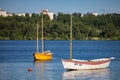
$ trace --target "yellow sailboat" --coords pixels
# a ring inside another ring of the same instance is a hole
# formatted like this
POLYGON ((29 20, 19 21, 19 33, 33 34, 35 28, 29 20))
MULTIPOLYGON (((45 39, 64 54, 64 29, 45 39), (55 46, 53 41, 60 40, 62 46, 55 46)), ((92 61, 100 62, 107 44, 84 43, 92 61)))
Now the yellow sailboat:
POLYGON ((52 52, 50 51, 44 51, 44 37, 43 30, 44 32, 43 25, 43 12, 47 11, 46 10, 42 10, 42 52, 39 52, 38 49, 38 21, 37 24, 37 33, 36 46, 36 52, 34 54, 34 60, 51 60, 52 58, 52 52))

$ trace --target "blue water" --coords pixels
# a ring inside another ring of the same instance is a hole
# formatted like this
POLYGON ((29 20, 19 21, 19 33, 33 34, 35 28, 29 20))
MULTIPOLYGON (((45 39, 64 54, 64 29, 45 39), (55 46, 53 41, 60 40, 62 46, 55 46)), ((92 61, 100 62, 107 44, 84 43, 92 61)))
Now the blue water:
MULTIPOLYGON (((105 69, 95 70, 86 70, 72 71, 68 71, 64 70, 63 65, 62 67, 61 59, 68 59, 69 57, 69 41, 45 41, 45 50, 49 50, 53 52, 53 58, 51 61, 43 62, 34 62, 33 55, 36 49, 36 41, 30 41, 14 40, 16 41, 8 40, 1 40, 0 43, 0 80, 120 80, 120 41, 73 41, 73 58, 82 59, 92 59, 106 57, 115 57, 116 59, 112 61, 109 67, 110 68, 105 69), (28 68, 32 68, 32 71, 30 72, 29 73, 28 68)), ((41 51, 41 41, 39 41, 39 51, 41 51)))

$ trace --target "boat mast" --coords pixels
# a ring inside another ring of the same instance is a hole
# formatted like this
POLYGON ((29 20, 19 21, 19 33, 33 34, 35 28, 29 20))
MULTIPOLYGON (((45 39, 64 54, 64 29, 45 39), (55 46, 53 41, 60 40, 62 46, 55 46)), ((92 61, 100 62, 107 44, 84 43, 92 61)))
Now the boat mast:
POLYGON ((70 22, 70 60, 72 60, 72 15, 71 13, 70 22))
POLYGON ((41 19, 42 24, 41 22, 42 26, 42 52, 44 52, 44 32, 43 34, 44 30, 43 26, 44 28, 43 23, 43 11, 42 13, 42 19, 41 17, 42 21, 41 19))
POLYGON ((37 39, 36 44, 37 44, 36 47, 36 51, 38 54, 38 20, 37 22, 37 34, 36 38, 37 36, 36 41, 37 39))

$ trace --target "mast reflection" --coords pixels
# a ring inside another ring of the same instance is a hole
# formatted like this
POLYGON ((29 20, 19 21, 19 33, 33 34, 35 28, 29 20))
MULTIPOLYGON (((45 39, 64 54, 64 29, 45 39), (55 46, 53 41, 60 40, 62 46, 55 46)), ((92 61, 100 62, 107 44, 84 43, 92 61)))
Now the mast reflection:
POLYGON ((36 80, 45 80, 45 65, 44 61, 36 61, 34 62, 35 68, 35 74, 36 80))

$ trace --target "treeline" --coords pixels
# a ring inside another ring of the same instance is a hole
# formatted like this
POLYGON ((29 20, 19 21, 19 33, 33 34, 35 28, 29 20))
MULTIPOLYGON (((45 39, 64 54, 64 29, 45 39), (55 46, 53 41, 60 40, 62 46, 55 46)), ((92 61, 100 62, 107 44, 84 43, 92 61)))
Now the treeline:
MULTIPOLYGON (((107 14, 95 16, 89 13, 81 17, 81 13, 73 13, 73 39, 76 40, 112 40, 120 40, 120 14, 112 13, 114 14, 107 14)), ((36 38, 36 24, 38 20, 39 24, 39 39, 41 39, 41 15, 33 13, 31 17, 30 18, 28 14, 27 13, 25 17, 23 16, 12 16, 4 17, 0 16, 0 40, 10 39, 11 40, 35 40, 36 38)), ((50 20, 48 16, 44 15, 44 35, 46 40, 69 40, 70 30, 70 14, 65 14, 60 12, 56 15, 54 15, 54 19, 52 20, 50 20)))

